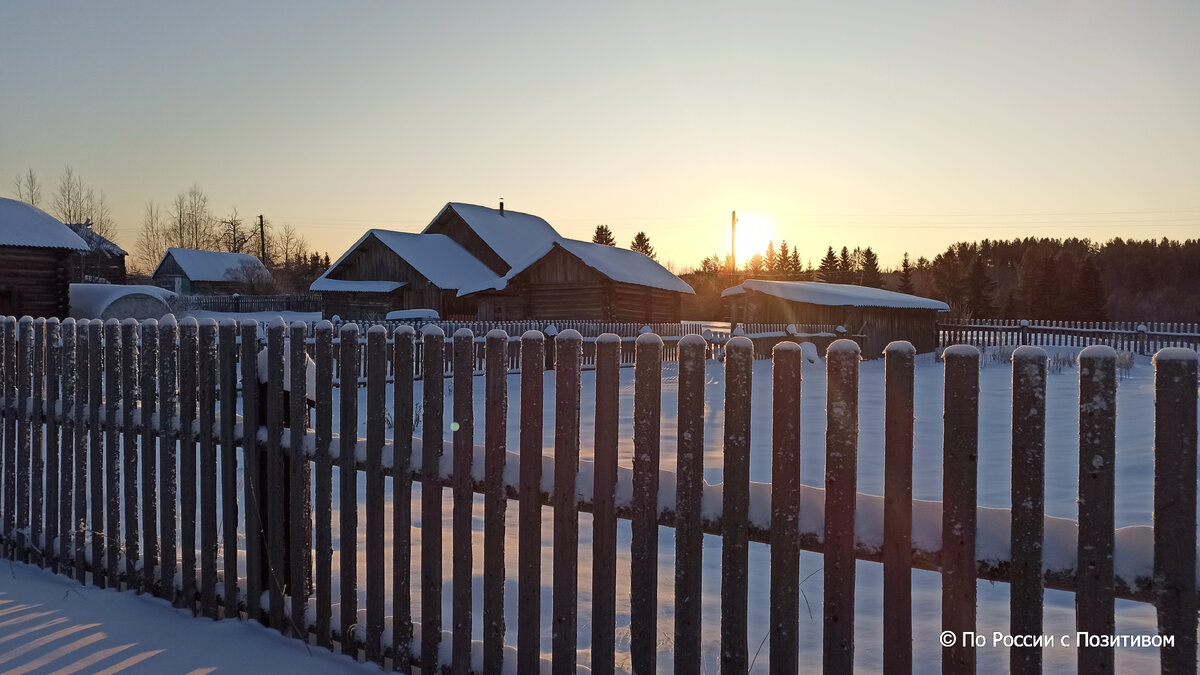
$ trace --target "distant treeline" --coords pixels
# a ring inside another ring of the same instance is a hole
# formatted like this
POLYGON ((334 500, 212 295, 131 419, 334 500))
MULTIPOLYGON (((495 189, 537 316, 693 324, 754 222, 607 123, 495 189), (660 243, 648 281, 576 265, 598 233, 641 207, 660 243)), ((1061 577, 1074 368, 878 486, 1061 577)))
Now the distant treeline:
MULTIPOLYGON (((1102 243, 1079 239, 1029 238, 955 243, 931 260, 921 257, 913 262, 906 253, 897 270, 882 272, 882 288, 947 301, 955 320, 974 318, 1016 318, 1094 321, 1105 320, 1200 321, 1200 240, 1126 240, 1118 238, 1102 243)), ((864 257, 850 254, 851 269, 841 269, 835 276, 827 269, 788 269, 780 273, 739 270, 735 275, 709 267, 683 277, 698 291, 691 311, 722 317, 719 295, 721 289, 744 278, 769 278, 816 281, 823 280, 874 285, 869 255, 866 275, 852 268, 864 257)))

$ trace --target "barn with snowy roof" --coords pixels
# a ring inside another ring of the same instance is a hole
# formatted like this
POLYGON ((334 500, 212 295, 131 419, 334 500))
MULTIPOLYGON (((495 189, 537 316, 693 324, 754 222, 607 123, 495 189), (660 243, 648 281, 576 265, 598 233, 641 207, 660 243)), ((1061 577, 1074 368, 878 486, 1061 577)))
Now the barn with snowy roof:
POLYGON ((0 315, 67 318, 69 312, 70 254, 89 250, 87 243, 60 221, 39 208, 17 200, 0 198, 0 315))
POLYGON ((692 294, 691 288, 652 259, 632 251, 562 238, 543 218, 524 213, 467 204, 449 202, 420 234, 370 229, 309 288, 323 296, 323 314, 359 319, 381 318, 391 311, 422 308, 437 311, 441 316, 491 320, 576 318, 618 321, 677 321, 682 294, 692 294))
POLYGON ((180 248, 169 248, 153 272, 152 279, 155 285, 182 295, 224 295, 267 290, 272 280, 270 273, 259 259, 249 254, 210 251, 180 248))
POLYGON ((874 288, 820 282, 747 280, 743 284, 723 290, 722 297, 728 304, 730 318, 736 322, 790 323, 798 326, 829 325, 842 325, 849 334, 862 336, 864 358, 876 358, 890 341, 905 340, 913 344, 919 352, 930 352, 937 348, 937 320, 939 313, 950 311, 947 304, 936 300, 874 288))

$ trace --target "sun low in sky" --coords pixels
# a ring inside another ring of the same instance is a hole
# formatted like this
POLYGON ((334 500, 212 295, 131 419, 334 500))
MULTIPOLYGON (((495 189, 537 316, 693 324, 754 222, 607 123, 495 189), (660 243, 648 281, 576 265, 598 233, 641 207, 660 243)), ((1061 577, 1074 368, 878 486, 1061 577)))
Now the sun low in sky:
POLYGON ((742 214, 741 259, 773 239, 800 245, 800 259, 818 261, 828 246, 873 246, 885 267, 897 265, 904 251, 932 257, 953 241, 1027 236, 1177 238, 1200 236, 1200 71, 1200 4, 1187 0, 1140 3, 1060 1, 890 3, 729 2, 653 3, 381 3, 352 6, 303 1, 189 5, 172 3, 1 3, 0 19, 0 194, 11 196, 14 176, 32 168, 50 192, 66 165, 106 197, 118 226, 118 244, 133 247, 147 201, 164 205, 195 184, 205 190, 212 210, 292 224, 315 247, 336 257, 371 226, 418 232, 450 200, 506 207, 543 216, 566 236, 588 240, 597 224, 607 224, 623 246, 644 230, 662 259, 687 268, 709 255, 728 255, 730 212, 742 214))

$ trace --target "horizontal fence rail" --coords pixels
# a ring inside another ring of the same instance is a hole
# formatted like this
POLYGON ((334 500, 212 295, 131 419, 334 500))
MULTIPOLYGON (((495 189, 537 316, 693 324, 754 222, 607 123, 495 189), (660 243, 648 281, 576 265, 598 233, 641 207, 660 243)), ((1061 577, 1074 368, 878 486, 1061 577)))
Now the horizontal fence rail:
MULTIPOLYGON (((1094 345, 1080 353, 1079 521, 1045 516, 1039 482, 1044 463, 1046 351, 1024 346, 1013 354, 1013 417, 1014 509, 980 508, 976 500, 979 351, 963 344, 945 350, 944 503, 912 500, 913 353, 908 342, 886 348, 886 483, 883 497, 856 490, 860 347, 845 339, 827 348, 826 480, 823 489, 799 483, 799 416, 803 348, 790 340, 773 345, 772 483, 750 482, 748 466, 754 341, 735 335, 725 345, 724 483, 704 483, 704 337, 678 339, 678 471, 659 467, 663 338, 647 332, 635 340, 633 465, 616 463, 618 374, 624 342, 615 334, 596 337, 596 437, 580 439, 580 381, 585 337, 570 329, 552 338, 528 331, 516 341, 525 360, 557 354, 553 457, 544 456, 541 370, 520 373, 520 447, 506 447, 506 377, 512 339, 497 330, 483 338, 484 382, 476 383, 476 338, 464 328, 449 338, 438 326, 386 328, 271 322, 260 344, 257 324, 166 318, 161 322, 0 319, 0 385, 3 438, 0 548, 6 557, 47 567, 86 583, 154 594, 205 617, 251 617, 274 629, 394 669, 500 672, 502 659, 513 658, 522 673, 539 668, 541 634, 551 634, 554 671, 576 669, 580 595, 591 594, 592 669, 613 670, 617 521, 631 522, 629 648, 635 672, 654 672, 659 664, 658 595, 659 527, 675 528, 675 668, 697 669, 703 533, 721 537, 721 669, 748 669, 747 615, 747 582, 748 572, 770 577, 771 667, 785 671, 799 669, 799 552, 825 554, 824 666, 835 673, 854 665, 855 560, 882 562, 889 625, 884 635, 887 668, 911 671, 911 569, 934 570, 943 575, 942 628, 960 633, 974 630, 976 580, 1009 582, 1013 600, 1040 606, 1045 587, 1078 592, 1078 629, 1110 636, 1116 597, 1156 604, 1160 632, 1177 638, 1160 652, 1163 672, 1195 671, 1197 616, 1196 555, 1197 354, 1186 348, 1164 348, 1155 355, 1154 508, 1152 565, 1132 576, 1112 562, 1146 555, 1114 535, 1112 490, 1116 352, 1094 345), (541 523, 543 506, 553 506, 553 626, 540 625, 541 523), (423 387, 419 409, 414 396, 414 361, 439 371, 448 351, 453 367, 453 400, 444 401, 444 387, 423 387), (580 511, 593 514, 592 589, 577 587, 580 511), (474 495, 483 495, 483 583, 471 577, 474 495), (332 393, 337 371, 366 377, 365 429, 359 429, 358 396, 332 393), (978 532, 1009 531, 1012 552, 979 554, 978 532), (751 541, 770 545, 769 569, 748 571, 745 546, 751 541), (516 576, 517 625, 504 625, 505 579, 516 576), (315 410, 290 393, 306 388, 305 358, 315 361, 315 410), (517 570, 505 570, 505 530, 516 527, 520 544, 517 570), (420 556, 412 556, 413 483, 420 484, 420 556), (486 627, 479 665, 472 656, 471 626, 480 619, 486 627), (442 616, 443 570, 451 570, 452 613, 442 616), (386 487, 393 494, 391 547, 384 546, 386 487), (365 566, 365 607, 357 607, 359 561, 365 566), (1047 562, 1042 541, 1071 549, 1047 562), (444 527, 443 489, 453 497, 449 525, 444 527), (472 594, 482 592, 484 614, 472 616, 472 594), (471 401, 484 397, 484 419, 475 420, 471 401), (581 441, 594 446, 594 460, 579 459, 581 441), (367 491, 361 517, 357 492, 361 474, 367 491), (486 429, 482 447, 472 441, 476 422, 486 429), (452 544, 452 560, 443 560, 442 535, 452 544), (384 403, 390 390, 394 406, 389 427, 384 403), (452 434, 443 433, 444 414, 453 415, 452 434), (333 508, 334 468, 340 504, 333 508)), ((960 645, 943 650, 943 670, 972 671, 975 651, 960 645)), ((1041 614, 1026 607, 1010 616, 1012 634, 1041 634, 1041 614)), ((1112 650, 1080 648, 1080 669, 1113 670, 1112 650)), ((1039 647, 1019 661, 1037 670, 1039 647)))

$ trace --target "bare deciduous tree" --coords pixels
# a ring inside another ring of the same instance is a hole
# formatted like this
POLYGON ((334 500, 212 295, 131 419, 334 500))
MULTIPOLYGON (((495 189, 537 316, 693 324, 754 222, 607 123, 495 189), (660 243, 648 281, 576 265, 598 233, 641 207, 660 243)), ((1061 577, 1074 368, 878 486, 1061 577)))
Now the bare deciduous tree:
POLYGON ((142 225, 134 250, 131 268, 136 271, 145 274, 150 274, 157 265, 169 246, 166 218, 161 209, 155 202, 151 201, 146 204, 143 216, 142 225))
POLYGON ((219 220, 220 242, 220 249, 227 252, 244 252, 253 236, 251 231, 245 227, 236 207, 233 207, 227 216, 219 220))
POLYGON ((168 210, 168 246, 202 250, 213 250, 218 245, 219 235, 216 222, 209 209, 207 196, 198 185, 194 185, 186 192, 181 192, 176 196, 168 210))
POLYGON ((116 234, 116 227, 103 191, 97 192, 92 188, 84 185, 81 178, 74 171, 68 164, 64 170, 50 204, 50 211, 63 223, 87 223, 94 232, 112 240, 116 234))
POLYGON ((36 173, 31 168, 22 174, 18 174, 14 182, 14 191, 17 199, 28 203, 37 207, 42 200, 42 194, 40 182, 37 177, 36 173))

